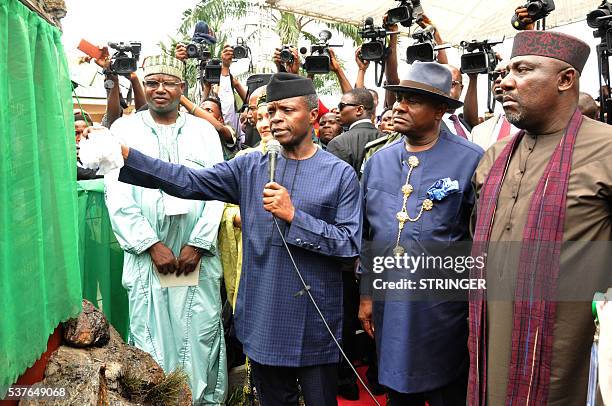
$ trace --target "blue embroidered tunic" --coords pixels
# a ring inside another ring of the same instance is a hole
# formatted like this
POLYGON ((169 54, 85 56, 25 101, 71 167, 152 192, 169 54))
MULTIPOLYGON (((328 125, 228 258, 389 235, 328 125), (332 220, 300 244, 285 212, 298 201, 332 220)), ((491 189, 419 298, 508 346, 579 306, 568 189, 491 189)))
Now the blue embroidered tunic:
MULTIPOLYGON (((339 353, 307 295, 296 295, 303 287, 294 269, 269 212, 265 211, 262 204, 264 186, 269 180, 267 156, 257 153, 241 156, 205 169, 194 169, 157 160, 131 149, 125 167, 121 170, 119 180, 144 187, 159 188, 169 194, 182 198, 204 200, 217 200, 240 205, 243 233, 243 268, 235 313, 236 331, 247 355, 256 362, 266 365, 296 367, 339 362, 339 353)), ((342 258, 358 257, 361 239, 361 204, 359 184, 353 168, 325 151, 317 150, 314 156, 305 160, 291 160, 279 155, 275 180, 288 189, 296 212, 291 225, 278 220, 296 262, 337 339, 341 337, 342 313, 342 280, 339 263, 342 258)))
MULTIPOLYGON (((397 213, 402 210, 403 200, 402 186, 406 183, 409 169, 408 158, 415 155, 420 163, 412 171, 409 183, 415 188, 407 201, 407 211, 411 218, 416 218, 429 188, 441 179, 449 178, 458 182, 459 190, 435 201, 431 211, 424 211, 417 222, 406 222, 401 234, 400 242, 410 256, 420 254, 423 242, 446 245, 456 241, 469 241, 469 219, 475 200, 470 180, 483 153, 481 148, 460 137, 442 131, 436 145, 424 152, 410 153, 406 150, 404 138, 378 151, 367 161, 362 179, 363 197, 363 247, 379 252, 370 255, 392 255, 391 250, 395 245, 398 233, 397 213)), ((463 301, 425 300, 410 300, 411 291, 407 290, 384 300, 372 293, 372 278, 365 276, 371 271, 363 267, 362 294, 373 294, 373 317, 379 362, 379 382, 396 391, 404 393, 419 393, 443 387, 467 371, 468 365, 467 337, 468 333, 467 314, 467 303, 463 301)), ((362 257, 362 264, 369 260, 362 257)))

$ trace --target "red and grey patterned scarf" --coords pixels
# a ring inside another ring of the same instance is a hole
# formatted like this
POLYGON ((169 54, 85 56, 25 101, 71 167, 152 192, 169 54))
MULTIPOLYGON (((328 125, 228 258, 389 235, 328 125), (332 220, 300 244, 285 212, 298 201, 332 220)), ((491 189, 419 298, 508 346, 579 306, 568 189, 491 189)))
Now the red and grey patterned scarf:
MULTIPOLYGON (((582 114, 577 109, 569 123, 565 135, 555 150, 531 199, 528 216, 523 235, 515 293, 513 319, 512 350, 506 400, 506 405, 541 405, 547 403, 552 359, 553 331, 556 309, 556 301, 546 299, 555 297, 559 270, 559 260, 565 220, 566 198, 574 144, 582 121, 582 114)), ((486 406, 487 361, 486 290, 470 291, 469 316, 470 331, 469 336, 470 368, 468 392, 469 406, 486 406)), ((482 187, 478 202, 477 221, 472 252, 473 257, 484 255, 488 249, 499 194, 512 156, 524 134, 522 130, 507 145, 494 163, 482 187)), ((473 278, 486 278, 486 266, 481 270, 475 270, 473 278)))

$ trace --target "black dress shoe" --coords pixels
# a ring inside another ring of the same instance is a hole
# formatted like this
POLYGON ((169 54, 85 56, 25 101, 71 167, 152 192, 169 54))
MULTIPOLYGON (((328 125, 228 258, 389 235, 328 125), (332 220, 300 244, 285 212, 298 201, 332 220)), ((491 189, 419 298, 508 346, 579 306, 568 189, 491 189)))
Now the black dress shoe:
POLYGON ((342 384, 338 386, 338 393, 343 399, 354 401, 359 399, 359 389, 357 383, 353 382, 353 383, 346 384, 342 384))

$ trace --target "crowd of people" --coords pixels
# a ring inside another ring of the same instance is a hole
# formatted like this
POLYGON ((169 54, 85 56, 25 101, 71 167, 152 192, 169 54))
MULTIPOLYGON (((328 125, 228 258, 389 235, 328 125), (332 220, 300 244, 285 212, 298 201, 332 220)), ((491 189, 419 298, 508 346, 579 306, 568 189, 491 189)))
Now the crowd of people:
MULTIPOLYGON (((591 50, 582 40, 559 32, 526 30, 516 35, 511 55, 493 71, 492 91, 503 112, 480 117, 476 92, 477 75, 463 75, 440 50, 434 62, 414 62, 405 77, 399 78, 397 36, 390 37, 384 96, 363 85, 369 64, 354 52, 359 74, 355 85, 350 84, 332 49, 329 62, 342 90, 338 105, 330 109, 319 100, 311 77, 300 76, 300 55, 292 47, 293 63, 282 62, 280 48, 271 56, 279 73, 253 75, 244 86, 232 75, 233 47, 225 46, 221 54, 222 68, 219 84, 204 83, 202 101, 196 104, 185 95, 186 46, 179 44, 172 55, 151 56, 143 61, 144 81, 133 78, 136 112, 121 118, 121 99, 110 87, 104 124, 120 142, 124 167, 105 176, 106 202, 114 232, 124 252, 123 283, 129 296, 130 343, 150 353, 166 372, 180 367, 188 373, 194 404, 224 404, 228 387, 228 369, 246 356, 251 388, 260 405, 297 405, 301 396, 307 405, 336 405, 338 395, 355 401, 360 395, 352 364, 367 365, 366 383, 373 395, 387 394, 387 405, 480 405, 525 404, 576 405, 586 403, 594 325, 589 294, 607 290, 606 259, 591 268, 580 299, 558 299, 581 277, 575 264, 585 251, 561 248, 565 242, 611 240, 612 142, 608 125, 595 120, 599 107, 588 94, 580 92, 580 76, 591 50), (485 281, 487 289, 471 288, 454 301, 429 290, 427 298, 406 287, 423 275, 400 266, 386 266, 384 273, 372 266, 372 257, 390 259, 448 250, 468 242, 467 255, 486 260, 463 276, 485 281), (223 326, 223 303, 233 308, 233 328, 223 326), (271 170, 271 151, 276 140, 283 147, 271 170)), ((93 130, 91 118, 81 110, 75 111, 76 142, 93 130)), ((79 180, 101 176, 79 160, 79 180)), ((426 15, 419 24, 434 26, 426 15)), ((444 42, 436 29, 436 42, 444 42)), ((108 59, 95 61, 107 67, 108 59)))

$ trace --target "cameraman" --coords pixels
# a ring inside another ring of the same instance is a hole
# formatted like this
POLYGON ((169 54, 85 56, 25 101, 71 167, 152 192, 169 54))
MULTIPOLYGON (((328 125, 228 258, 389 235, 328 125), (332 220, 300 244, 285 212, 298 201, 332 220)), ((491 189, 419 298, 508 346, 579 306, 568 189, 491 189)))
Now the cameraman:
MULTIPOLYGON (((240 131, 240 126, 239 115, 234 96, 235 91, 243 102, 246 102, 246 90, 239 81, 232 76, 230 69, 233 59, 233 48, 229 45, 225 45, 221 54, 222 66, 220 80, 216 93, 221 103, 221 109, 224 123, 228 124, 237 131, 240 131)), ((185 44, 177 43, 175 50, 175 58, 180 60, 186 62, 187 58, 187 50, 185 44)), ((206 82, 203 89, 205 99, 210 96, 212 87, 206 82)))
MULTIPOLYGON (((477 96, 477 75, 470 75, 470 83, 466 94, 464 107, 463 108, 464 116, 455 114, 455 110, 449 110, 443 118, 442 127, 452 133, 466 139, 470 139, 470 131, 473 125, 478 124, 477 96)), ((452 80, 451 97, 456 100, 460 100, 463 88, 463 77, 459 69, 448 64, 448 59, 445 50, 439 50, 437 57, 438 62, 447 66, 451 72, 452 80)), ((391 35, 390 42, 390 52, 387 62, 386 74, 387 84, 391 85, 399 83, 397 56, 397 35, 391 35)), ((430 26, 434 27, 434 39, 437 44, 445 43, 438 29, 424 13, 423 18, 417 23, 423 28, 430 26)), ((385 108, 390 108, 395 103, 396 99, 394 92, 386 91, 385 104, 385 108)), ((398 24, 386 25, 386 30, 394 32, 398 31, 398 24)), ((385 25, 387 20, 386 14, 383 20, 385 25)))
MULTIPOLYGON (((273 57, 273 61, 277 68, 277 72, 287 72, 297 74, 299 74, 300 63, 300 59, 298 51, 295 47, 291 47, 290 50, 293 56, 293 63, 286 63, 281 60, 281 48, 276 48, 273 57)), ((343 94, 348 92, 353 89, 353 88, 346 76, 332 48, 328 48, 328 50, 330 61, 330 71, 334 73, 336 76, 343 94)), ((308 76, 312 79, 311 75, 308 76)))
MULTIPOLYGON (((129 107, 122 98, 120 91, 119 76, 111 71, 111 56, 109 55, 108 46, 98 47, 102 52, 102 57, 97 59, 89 57, 82 58, 84 61, 89 62, 93 60, 98 66, 102 68, 105 75, 105 80, 104 84, 107 94, 107 102, 106 111, 101 124, 108 128, 119 118, 123 115, 123 109, 129 107)), ((130 81, 131 87, 133 90, 135 111, 146 105, 146 101, 143 87, 136 73, 133 72, 127 77, 130 81)))

